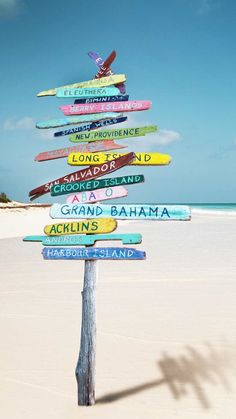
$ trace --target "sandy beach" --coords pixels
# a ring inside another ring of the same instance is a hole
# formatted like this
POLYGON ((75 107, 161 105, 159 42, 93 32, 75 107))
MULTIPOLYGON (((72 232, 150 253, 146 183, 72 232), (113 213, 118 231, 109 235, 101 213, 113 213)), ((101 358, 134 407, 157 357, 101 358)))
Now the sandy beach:
POLYGON ((75 371, 79 350, 81 315, 81 293, 83 281, 83 261, 43 261, 41 253, 42 243, 23 243, 23 235, 43 234, 43 227, 52 222, 48 214, 48 208, 0 209, 0 270, 1 274, 0 289, 1 307, 0 311, 1 333, 0 356, 0 404, 3 419, 74 419, 81 418, 98 419, 109 418, 162 419, 234 419, 236 408, 236 280, 236 217, 223 215, 215 216, 193 212, 192 222, 119 222, 117 232, 131 232, 142 233, 144 242, 136 248, 147 251, 146 261, 99 261, 99 276, 97 286, 97 340, 96 405, 92 407, 77 407, 75 371))

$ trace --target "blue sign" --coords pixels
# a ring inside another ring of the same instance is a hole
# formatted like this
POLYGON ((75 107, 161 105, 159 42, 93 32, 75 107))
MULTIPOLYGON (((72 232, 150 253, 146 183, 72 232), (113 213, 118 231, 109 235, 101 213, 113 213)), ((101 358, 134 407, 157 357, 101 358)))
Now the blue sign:
POLYGON ((146 258, 145 252, 137 250, 132 248, 122 247, 103 247, 83 248, 79 247, 75 248, 53 247, 46 247, 42 249, 43 259, 70 260, 126 260, 142 260, 146 258))

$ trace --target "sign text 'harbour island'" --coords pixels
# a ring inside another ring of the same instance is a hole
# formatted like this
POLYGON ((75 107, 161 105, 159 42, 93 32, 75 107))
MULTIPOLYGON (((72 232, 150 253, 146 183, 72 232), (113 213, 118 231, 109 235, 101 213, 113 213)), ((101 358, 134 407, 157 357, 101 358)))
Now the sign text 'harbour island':
POLYGON ((94 130, 100 128, 124 122, 127 120, 127 117, 116 117, 114 118, 110 118, 102 120, 92 122, 88 122, 87 124, 80 125, 76 127, 71 127, 67 129, 60 131, 58 131, 54 133, 54 137, 56 137, 68 135, 75 133, 86 131, 94 130))
POLYGON ((157 126, 144 126, 140 127, 136 127, 126 128, 118 129, 120 128, 101 130, 95 130, 91 132, 76 133, 69 135, 69 140, 72 142, 92 142, 96 141, 112 139, 116 140, 120 139, 136 137, 141 137, 146 135, 150 133, 153 133, 157 131, 157 126))
POLYGON ((110 233, 106 234, 86 234, 82 235, 78 234, 71 235, 49 236, 25 236, 22 241, 42 242, 42 245, 47 246, 71 246, 84 245, 88 246, 90 245, 94 245, 95 242, 100 241, 114 241, 121 240, 123 244, 140 244, 142 241, 142 235, 138 233, 129 233, 125 234, 117 233, 110 233))
POLYGON ((95 79, 87 81, 79 82, 55 88, 42 91, 37 94, 38 97, 45 96, 56 95, 57 90, 67 89, 70 88, 99 87, 103 87, 113 85, 118 83, 123 82, 127 79, 126 78, 124 74, 115 74, 117 75, 113 75, 105 77, 95 79))
POLYGON ((90 122, 97 121, 110 118, 122 117, 124 115, 114 112, 110 112, 106 113, 100 113, 96 114, 80 115, 70 116, 62 118, 53 119, 44 121, 40 121, 36 123, 36 128, 42 129, 53 128, 70 125, 76 124, 84 122, 90 122))
POLYGON ((64 105, 60 107, 64 115, 76 115, 91 114, 109 112, 124 112, 141 111, 145 110, 150 109, 151 105, 151 101, 143 100, 135 100, 133 101, 110 102, 100 103, 80 104, 64 105))
POLYGON ((49 225, 44 226, 44 233, 50 236, 64 235, 69 234, 69 235, 74 234, 92 234, 109 233, 114 231, 117 227, 117 221, 113 218, 106 218, 102 219, 93 219, 80 221, 76 222, 60 223, 49 225))
POLYGON ((64 247, 57 248, 53 248, 47 247, 43 248, 42 252, 44 259, 70 260, 92 260, 96 259, 105 260, 142 260, 146 258, 146 253, 142 251, 131 248, 121 247, 111 247, 103 248, 105 247, 85 248, 62 248, 64 247))
MULTIPOLYGON (((78 152, 69 154, 67 161, 69 165, 76 166, 90 165, 91 166, 104 163, 114 159, 125 155, 125 153, 108 153, 110 152, 105 153, 101 152, 97 153, 76 153, 78 152)), ((155 152, 145 153, 135 152, 135 159, 128 164, 133 165, 149 166, 162 165, 168 165, 171 161, 171 157, 168 155, 155 152)))
POLYGON ((42 152, 37 155, 34 160, 39 162, 44 161, 68 157, 69 154, 73 152, 95 152, 126 148, 128 146, 117 144, 112 140, 108 140, 106 141, 99 141, 90 143, 82 144, 74 145, 76 146, 69 147, 53 150, 42 152))
POLYGON ((52 196, 56 196, 74 193, 86 191, 93 191, 99 188, 107 188, 117 186, 136 184, 143 183, 145 179, 143 175, 129 175, 125 176, 111 178, 106 178, 97 180, 93 180, 81 182, 74 182, 68 183, 56 184, 52 186, 50 191, 52 196))
POLYGON ((58 218, 67 219, 92 218, 99 217, 99 219, 113 217, 117 219, 132 219, 155 220, 177 220, 186 221, 191 219, 190 207, 183 205, 159 205, 137 204, 116 205, 114 204, 110 205, 106 204, 95 205, 83 204, 53 204, 49 211, 51 218, 58 218))
MULTIPOLYGON (((35 199, 39 196, 43 195, 49 192, 53 185, 57 185, 59 184, 66 183, 77 182, 85 180, 91 180, 117 170, 125 166, 131 162, 136 155, 132 152, 106 163, 100 165, 94 166, 89 167, 66 175, 62 177, 42 185, 30 191, 29 194, 31 200, 35 199)), ((120 186, 118 185, 111 185, 114 186, 120 186)))

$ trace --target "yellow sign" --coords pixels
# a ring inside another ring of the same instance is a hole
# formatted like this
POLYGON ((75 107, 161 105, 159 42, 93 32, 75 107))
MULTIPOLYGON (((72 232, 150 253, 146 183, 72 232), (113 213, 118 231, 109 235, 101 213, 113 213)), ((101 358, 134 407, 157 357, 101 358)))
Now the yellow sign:
POLYGON ((94 219, 86 220, 75 222, 61 223, 49 225, 46 225, 44 229, 45 234, 52 236, 66 235, 77 234, 92 234, 109 233, 114 231, 117 227, 117 221, 112 218, 107 218, 101 219, 97 218, 99 219, 94 219))
POLYGON ((124 82, 126 78, 124 74, 115 74, 109 76, 91 80, 67 85, 47 90, 39 92, 37 95, 39 98, 39 96, 43 96, 56 95, 57 90, 59 89, 61 90, 70 88, 74 88, 95 87, 102 87, 111 85, 124 82))
MULTIPOLYGON (((109 161, 117 158, 126 154, 127 153, 71 153, 68 157, 68 164, 78 166, 103 164, 109 161)), ((136 152, 135 155, 135 159, 129 164, 134 165, 168 165, 171 161, 171 157, 166 154, 161 154, 156 152, 144 153, 136 152)))

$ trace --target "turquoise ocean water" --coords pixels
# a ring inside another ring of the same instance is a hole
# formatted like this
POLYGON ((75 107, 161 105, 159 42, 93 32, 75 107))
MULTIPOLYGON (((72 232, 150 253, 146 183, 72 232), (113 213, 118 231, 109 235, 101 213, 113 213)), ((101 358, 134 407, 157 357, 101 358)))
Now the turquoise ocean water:
POLYGON ((207 214, 207 213, 211 214, 234 215, 236 216, 236 203, 229 203, 225 204, 217 203, 210 203, 212 204, 206 203, 187 203, 189 204, 185 204, 190 206, 194 212, 199 213, 203 213, 207 214))

